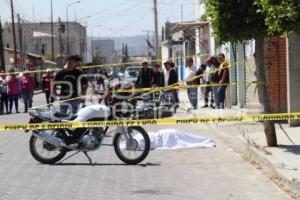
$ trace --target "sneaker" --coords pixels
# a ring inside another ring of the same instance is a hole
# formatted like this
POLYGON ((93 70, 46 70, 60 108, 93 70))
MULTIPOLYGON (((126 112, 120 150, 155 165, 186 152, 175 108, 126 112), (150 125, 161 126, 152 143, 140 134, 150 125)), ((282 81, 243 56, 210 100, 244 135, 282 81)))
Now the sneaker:
POLYGON ((200 108, 207 108, 208 106, 209 105, 205 105, 200 108))
POLYGON ((215 106, 211 104, 210 107, 213 109, 215 109, 215 106))

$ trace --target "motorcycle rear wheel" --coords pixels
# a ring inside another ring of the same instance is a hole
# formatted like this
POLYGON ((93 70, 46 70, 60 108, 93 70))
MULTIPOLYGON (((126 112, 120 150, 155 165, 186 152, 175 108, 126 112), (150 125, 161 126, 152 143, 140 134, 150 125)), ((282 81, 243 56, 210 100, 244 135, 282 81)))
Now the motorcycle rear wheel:
POLYGON ((60 148, 59 149, 53 145, 48 143, 49 142, 44 141, 33 135, 32 135, 29 142, 30 152, 33 157, 39 162, 43 164, 53 164, 57 162, 63 158, 67 152, 66 149, 60 148), (55 155, 52 157, 48 157, 48 158, 40 154, 40 153, 37 149, 37 142, 41 142, 43 151, 49 151, 47 152, 57 151, 57 155, 55 155))
POLYGON ((114 138, 113 143, 115 152, 119 159, 129 165, 135 165, 141 162, 146 158, 149 153, 150 149, 150 140, 148 135, 146 131, 141 127, 136 126, 134 127, 128 127, 128 132, 130 133, 128 134, 132 136, 130 143, 131 141, 132 143, 128 145, 128 141, 121 137, 124 137, 124 134, 120 133, 117 133, 114 138), (140 134, 141 135, 137 137, 142 137, 143 141, 142 140, 142 145, 138 143, 137 138, 133 136, 134 131, 135 132, 140 134), (125 152, 124 154, 123 151, 124 150, 128 151, 130 155, 137 153, 141 154, 139 156, 134 158, 130 158, 128 154, 127 156, 125 152), (121 140, 123 140, 123 144, 122 142, 121 140))

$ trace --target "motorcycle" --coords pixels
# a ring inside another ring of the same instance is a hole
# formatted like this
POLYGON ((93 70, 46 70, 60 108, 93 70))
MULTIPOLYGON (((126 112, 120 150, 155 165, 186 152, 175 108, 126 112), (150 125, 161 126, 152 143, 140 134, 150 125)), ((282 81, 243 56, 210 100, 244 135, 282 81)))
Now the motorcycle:
MULTIPOLYGON (((52 164, 56 163, 65 157, 68 151, 75 151, 76 154, 81 152, 85 154, 91 164, 93 164, 91 159, 88 154, 88 152, 98 150, 102 145, 104 137, 112 133, 114 134, 112 143, 116 154, 119 159, 129 165, 134 165, 143 161, 147 156, 150 150, 150 140, 146 131, 141 126, 133 126, 129 127, 118 127, 108 133, 109 127, 86 128, 66 129, 42 130, 33 130, 32 133, 29 144, 31 153, 34 158, 41 163, 46 164, 52 164)), ((111 107, 103 104, 93 105, 87 106, 79 110, 77 114, 70 120, 65 120, 61 118, 66 116, 65 114, 49 109, 35 109, 28 112, 31 117, 29 123, 42 123, 46 122, 49 123, 74 121, 72 122, 114 120, 113 117, 111 107)))

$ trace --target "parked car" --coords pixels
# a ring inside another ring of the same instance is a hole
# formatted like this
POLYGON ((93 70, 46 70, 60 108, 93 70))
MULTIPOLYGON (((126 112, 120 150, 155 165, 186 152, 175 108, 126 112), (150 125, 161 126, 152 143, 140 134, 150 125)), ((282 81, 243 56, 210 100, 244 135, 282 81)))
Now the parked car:
POLYGON ((142 67, 140 66, 128 66, 123 75, 123 81, 127 83, 135 83, 137 81, 139 74, 140 71, 142 67))

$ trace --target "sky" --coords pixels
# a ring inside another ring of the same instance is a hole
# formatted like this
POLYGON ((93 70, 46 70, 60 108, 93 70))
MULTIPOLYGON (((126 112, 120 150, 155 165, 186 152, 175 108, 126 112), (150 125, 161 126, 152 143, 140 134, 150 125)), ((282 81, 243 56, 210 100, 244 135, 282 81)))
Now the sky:
MULTIPOLYGON (((121 37, 145 34, 144 30, 154 30, 153 0, 80 0, 80 2, 69 6, 69 21, 78 21, 87 26, 88 34, 89 35, 104 37, 121 37)), ((195 20, 195 10, 194 6, 195 0, 157 0, 158 6, 159 27, 161 28, 166 21, 175 22, 181 22, 181 5, 183 8, 183 21, 191 21, 195 20)), ((51 12, 50 9, 50 0, 13 0, 15 8, 15 14, 20 13, 21 18, 27 21, 33 22, 50 21, 51 12)), ((53 0, 54 21, 56 21, 60 16, 63 21, 66 20, 66 9, 67 5, 78 0, 53 0)), ((2 21, 11 21, 10 6, 10 0, 0 0, 0 14, 2 21)))

